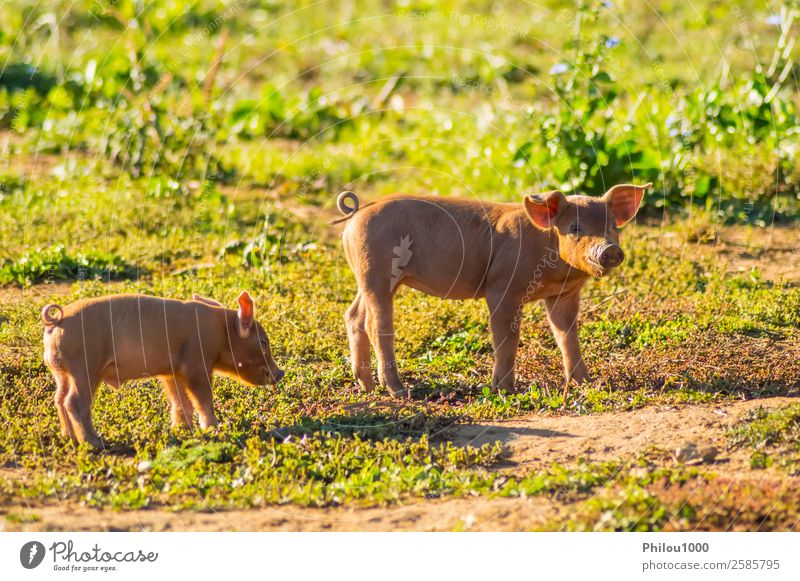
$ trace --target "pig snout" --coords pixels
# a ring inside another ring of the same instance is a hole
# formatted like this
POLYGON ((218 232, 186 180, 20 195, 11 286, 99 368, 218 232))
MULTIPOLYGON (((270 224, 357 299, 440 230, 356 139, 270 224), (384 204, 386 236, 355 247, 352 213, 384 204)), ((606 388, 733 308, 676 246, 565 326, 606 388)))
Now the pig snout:
POLYGON ((605 270, 609 270, 618 266, 624 261, 624 253, 621 248, 617 244, 607 243, 596 247, 595 253, 595 262, 601 266, 605 270))

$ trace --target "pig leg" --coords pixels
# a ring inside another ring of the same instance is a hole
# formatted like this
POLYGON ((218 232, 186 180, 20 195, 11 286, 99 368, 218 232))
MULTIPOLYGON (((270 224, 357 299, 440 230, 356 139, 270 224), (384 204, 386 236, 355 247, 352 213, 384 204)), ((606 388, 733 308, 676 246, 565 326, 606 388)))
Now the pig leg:
POLYGON ((181 426, 192 427, 194 408, 188 393, 183 384, 176 376, 162 376, 161 379, 165 389, 166 394, 171 406, 170 415, 172 428, 177 428, 181 426))
POLYGON ((93 394, 97 386, 98 381, 93 379, 84 371, 79 371, 73 374, 71 389, 65 398, 64 405, 75 437, 78 442, 87 442, 95 448, 102 448, 102 442, 93 426, 91 415, 91 411, 93 400, 93 394))
POLYGON ((391 293, 380 294, 372 292, 364 292, 361 300, 366 302, 367 310, 367 329, 378 360, 378 376, 380 384, 389 389, 395 398, 410 398, 410 391, 405 388, 400 378, 395 356, 394 347, 393 304, 391 293))
POLYGON ((186 390, 194 407, 198 413, 198 422, 201 429, 216 426, 218 423, 214 413, 213 406, 211 374, 206 369, 194 372, 186 377, 186 390))
POLYGON ((522 306, 520 302, 509 298, 504 289, 496 292, 487 292, 486 299, 490 312, 490 326, 495 360, 492 377, 492 387, 498 389, 513 390, 515 379, 514 375, 515 361, 520 339, 520 315, 522 306))
POLYGON ((345 319, 348 336, 351 358, 351 366, 355 378, 363 390, 372 391, 375 387, 372 375, 370 356, 370 342, 366 327, 367 314, 360 290, 355 299, 346 312, 345 319))
POLYGON ((75 438, 69 419, 65 404, 67 396, 71 388, 71 384, 68 375, 64 373, 54 373, 54 377, 56 382, 55 402, 62 436, 65 438, 75 438))
POLYGON ((562 353, 567 385, 573 380, 580 383, 592 380, 581 357, 578 334, 578 317, 580 300, 578 292, 567 296, 562 295, 545 299, 545 304, 549 321, 553 334, 562 353))

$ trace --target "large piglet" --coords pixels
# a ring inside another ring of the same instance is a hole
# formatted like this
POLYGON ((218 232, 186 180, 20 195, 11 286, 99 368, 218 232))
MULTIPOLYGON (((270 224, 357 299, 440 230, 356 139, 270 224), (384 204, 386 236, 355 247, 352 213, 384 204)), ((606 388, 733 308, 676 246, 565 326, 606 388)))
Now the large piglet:
POLYGON ((358 198, 351 192, 342 192, 337 203, 347 222, 342 237, 345 255, 358 283, 358 293, 345 314, 353 373, 363 389, 374 388, 370 358, 370 346, 377 355, 379 382, 399 398, 410 396, 399 375, 394 350, 393 295, 402 284, 431 295, 452 299, 486 299, 495 357, 492 385, 501 389, 513 389, 515 360, 520 338, 521 311, 524 303, 543 299, 552 331, 562 352, 566 383, 591 380, 578 345, 578 318, 581 289, 590 277, 603 277, 623 262, 624 254, 619 244, 620 228, 635 217, 649 183, 643 186, 624 184, 614 186, 603 196, 565 195, 559 191, 526 196, 522 203, 499 203, 448 197, 394 195, 382 198, 359 209, 358 198))

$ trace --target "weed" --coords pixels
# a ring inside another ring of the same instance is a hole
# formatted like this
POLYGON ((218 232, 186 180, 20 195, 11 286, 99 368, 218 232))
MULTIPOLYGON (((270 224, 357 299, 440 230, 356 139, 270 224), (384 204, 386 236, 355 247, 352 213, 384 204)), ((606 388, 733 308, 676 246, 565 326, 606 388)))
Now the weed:
POLYGON ((767 411, 762 407, 752 410, 728 431, 729 443, 732 448, 749 448, 751 452, 750 466, 754 469, 765 469, 776 463, 794 473, 800 466, 800 404, 794 404, 767 411))
POLYGON ((30 251, 15 259, 6 259, 0 267, 0 284, 12 283, 22 286, 37 283, 70 280, 102 279, 107 281, 133 277, 139 274, 136 268, 128 264, 119 256, 96 251, 71 255, 66 250, 64 245, 58 244, 42 250, 30 251))

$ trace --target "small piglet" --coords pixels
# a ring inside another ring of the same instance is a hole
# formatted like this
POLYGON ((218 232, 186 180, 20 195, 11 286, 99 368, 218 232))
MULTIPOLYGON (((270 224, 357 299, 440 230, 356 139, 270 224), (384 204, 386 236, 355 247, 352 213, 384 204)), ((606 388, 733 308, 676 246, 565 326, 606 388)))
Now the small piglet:
POLYGON ((266 332, 255 319, 255 303, 246 291, 238 296, 238 310, 226 309, 218 302, 195 295, 191 302, 140 295, 118 295, 78 301, 63 308, 55 304, 46 305, 41 312, 44 324, 44 361, 56 380, 55 402, 63 435, 99 448, 102 443, 92 424, 91 408, 97 386, 101 380, 115 387, 126 381, 150 377, 160 377, 171 405, 171 426, 192 425, 193 412, 197 409, 200 428, 217 425, 212 400, 212 373, 217 372, 231 376, 251 385, 277 384, 285 374, 273 360, 266 332))

